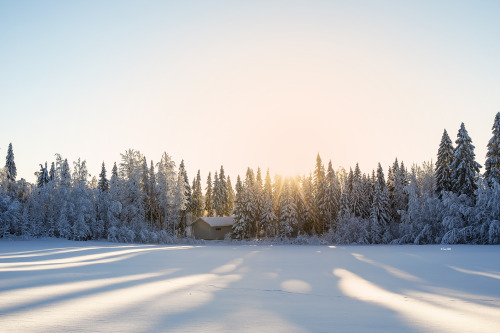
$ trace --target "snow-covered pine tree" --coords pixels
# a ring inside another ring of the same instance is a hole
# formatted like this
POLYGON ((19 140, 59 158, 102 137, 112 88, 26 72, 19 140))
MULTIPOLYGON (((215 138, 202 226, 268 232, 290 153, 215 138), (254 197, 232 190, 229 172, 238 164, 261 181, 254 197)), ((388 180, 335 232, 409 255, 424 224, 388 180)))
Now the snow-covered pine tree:
POLYGON ((155 168, 154 165, 153 160, 151 160, 149 170, 149 187, 148 191, 149 195, 149 200, 148 207, 149 211, 147 213, 152 224, 156 229, 160 229, 160 222, 158 216, 158 199, 156 189, 157 188, 155 168))
POLYGON ((226 177, 223 166, 221 164, 219 175, 220 199, 222 204, 221 207, 221 216, 230 216, 227 212, 228 204, 228 186, 226 177))
POLYGON ((211 173, 209 172, 207 179, 207 183, 205 197, 205 209, 207 214, 205 215, 208 217, 212 217, 214 216, 214 212, 213 193, 212 184, 211 173))
POLYGON ((47 168, 47 162, 45 162, 45 166, 44 167, 41 163, 40 166, 40 170, 37 174, 37 187, 40 188, 41 188, 46 185, 49 181, 49 176, 47 168))
POLYGON ((474 147, 463 122, 457 135, 456 146, 451 166, 453 183, 453 192, 458 195, 465 194, 472 197, 477 188, 477 181, 481 165, 475 161, 474 147))
POLYGON ((179 189, 178 198, 178 202, 181 206, 180 215, 180 231, 179 229, 180 234, 184 236, 187 225, 187 221, 188 215, 191 211, 192 197, 191 189, 186 169, 184 164, 184 160, 182 160, 179 166, 178 177, 178 183, 179 189))
POLYGON ((391 209, 390 212, 391 218, 393 221, 400 222, 400 215, 398 212, 402 210, 406 210, 407 206, 408 198, 405 192, 404 188, 406 185, 406 174, 403 162, 401 168, 397 159, 397 157, 392 167, 393 168, 389 167, 389 173, 387 182, 387 186, 389 194, 389 200, 391 209))
POLYGON ((192 202, 192 209, 193 219, 196 219, 203 216, 204 210, 204 200, 202 191, 201 180, 200 170, 199 169, 196 177, 193 181, 192 202))
POLYGON ((251 221, 247 210, 248 202, 247 192, 242 183, 239 174, 237 178, 236 189, 236 196, 234 214, 234 223, 232 228, 233 234, 237 239, 244 239, 250 237, 250 227, 251 221))
POLYGON ((227 178, 227 195, 226 206, 225 215, 227 216, 231 216, 234 209, 234 206, 235 194, 229 175, 227 178))
POLYGON ((71 181, 72 177, 68 161, 66 158, 62 163, 61 170, 61 174, 60 178, 61 186, 65 186, 69 188, 71 185, 71 181))
POLYGON ((12 145, 12 143, 9 143, 8 150, 6 158, 6 166, 5 164, 7 180, 12 183, 16 181, 17 174, 17 170, 16 165, 14 159, 14 155, 12 145))
POLYGON ((326 190, 325 211, 326 209, 329 228, 335 230, 339 212, 340 206, 340 185, 333 169, 331 161, 329 161, 326 177, 326 182, 327 186, 326 190))
POLYGON ((348 178, 348 183, 350 194, 351 213, 358 217, 362 215, 361 208, 361 203, 363 195, 361 185, 362 187, 361 180, 362 177, 358 162, 356 165, 354 172, 351 169, 348 178))
POLYGON ((326 195, 325 190, 326 189, 325 184, 325 169, 319 154, 318 152, 316 160, 316 164, 314 172, 314 179, 313 186, 314 184, 315 204, 315 212, 314 229, 316 234, 320 235, 326 231, 327 221, 327 213, 325 210, 326 195))
MULTIPOLYGON (((301 226, 302 231, 310 235, 313 234, 314 226, 313 221, 315 220, 314 199, 314 195, 313 178, 311 174, 308 176, 303 175, 302 182, 302 194, 301 198, 302 200, 301 204, 297 207, 299 211, 299 223, 301 226)), ((278 210, 275 210, 275 215, 277 215, 278 210)))
POLYGON ((185 167, 184 160, 182 160, 180 165, 179 168, 179 173, 181 173, 184 179, 185 188, 184 190, 184 194, 186 197, 187 202, 186 206, 186 210, 182 212, 184 215, 192 210, 190 209, 191 203, 191 198, 192 194, 191 189, 189 182, 189 178, 187 174, 187 171, 185 167))
POLYGON ((167 153, 163 153, 161 160, 158 164, 157 185, 157 190, 158 202, 161 218, 162 229, 166 231, 170 235, 174 236, 176 234, 176 230, 179 220, 180 207, 176 205, 177 201, 178 183, 178 177, 175 171, 175 164, 167 153))
POLYGON ((284 184, 281 197, 280 198, 280 210, 278 216, 278 233, 281 239, 287 239, 291 237, 294 233, 298 224, 296 209, 292 195, 291 190, 290 178, 285 178, 284 184))
POLYGON ((451 164, 453 163, 454 149, 451 140, 446 130, 444 130, 438 152, 436 164, 435 175, 435 179, 436 183, 435 186, 436 192, 441 199, 442 191, 451 191, 453 185, 451 164))
POLYGON ((224 209, 221 186, 219 177, 217 171, 215 171, 214 178, 214 182, 213 193, 212 197, 215 216, 222 216, 224 209))
POLYGON ((98 190, 101 192, 107 192, 109 189, 109 182, 107 178, 106 173, 105 163, 103 161, 101 169, 101 173, 99 175, 98 190))
MULTIPOLYGON (((188 211, 188 194, 186 188, 186 179, 184 176, 185 170, 183 173, 182 169, 179 169, 177 181, 177 187, 175 199, 175 207, 179 214, 178 219, 179 219, 177 233, 183 237, 185 236, 185 231, 187 226, 186 215, 188 211)), ((188 185, 190 190, 189 183, 188 185)))
POLYGON ((55 164, 53 161, 51 164, 51 167, 49 171, 49 181, 53 182, 56 178, 56 173, 55 164))
POLYGON ((273 197, 272 188, 272 182, 268 168, 266 176, 262 194, 263 198, 260 225, 261 229, 266 237, 273 236, 275 235, 276 227, 276 216, 274 213, 273 197))
POLYGON ((488 151, 486 155, 485 168, 484 178, 485 178, 489 186, 492 186, 494 180, 500 185, 500 112, 498 112, 495 117, 494 123, 492 129, 493 136, 492 136, 487 145, 488 151))
POLYGON ((256 176, 255 181, 253 184, 252 191, 253 196, 252 197, 253 200, 252 205, 252 213, 254 220, 254 229, 255 235, 258 239, 263 231, 261 225, 263 205, 264 200, 263 195, 263 183, 262 178, 261 171, 260 167, 258 167, 256 176))
POLYGON ((390 239, 389 227, 390 217, 389 194, 384 177, 383 170, 379 162, 377 170, 377 178, 375 187, 375 191, 370 213, 371 225, 371 231, 372 243, 378 244, 379 243, 388 243, 390 239))

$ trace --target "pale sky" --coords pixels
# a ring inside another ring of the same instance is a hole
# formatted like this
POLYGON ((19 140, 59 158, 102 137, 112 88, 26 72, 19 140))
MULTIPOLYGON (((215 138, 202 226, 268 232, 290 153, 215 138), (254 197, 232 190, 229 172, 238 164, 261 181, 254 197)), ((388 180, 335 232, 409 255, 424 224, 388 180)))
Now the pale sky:
POLYGON ((234 183, 237 174, 243 175, 248 166, 286 175, 309 173, 319 152, 325 164, 331 159, 335 168, 342 166, 347 169, 358 161, 363 172, 369 172, 381 162, 385 172, 396 157, 407 165, 435 159, 442 133, 445 127, 454 142, 461 122, 465 123, 476 149, 477 162, 483 164, 495 114, 500 110, 500 1, 211 1, 0 1, 0 158, 5 158, 9 142, 13 143, 18 176, 33 182, 40 163, 53 161, 57 152, 69 160, 86 159, 91 175, 99 175, 102 160, 106 163, 109 175, 113 163, 128 148, 139 150, 156 164, 165 150, 178 164, 184 158, 191 181, 200 168, 204 182, 208 172, 218 170, 222 164, 234 183))

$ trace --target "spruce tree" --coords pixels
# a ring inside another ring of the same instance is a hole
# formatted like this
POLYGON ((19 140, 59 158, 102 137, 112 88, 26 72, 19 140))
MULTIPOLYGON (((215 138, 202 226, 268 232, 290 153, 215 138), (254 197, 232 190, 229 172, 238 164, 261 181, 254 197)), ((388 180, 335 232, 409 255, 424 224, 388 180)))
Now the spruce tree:
POLYGON ((466 129, 463 123, 462 123, 455 142, 457 146, 454 151, 453 161, 451 165, 453 185, 452 190, 458 195, 464 194, 468 196, 473 196, 477 188, 477 180, 481 166, 480 164, 475 161, 474 147, 466 129))
POLYGON ((213 197, 213 207, 215 214, 215 216, 223 216, 224 208, 221 186, 217 171, 216 170, 214 176, 213 197))
POLYGON ((237 239, 244 239, 250 236, 250 231, 251 217, 249 216, 248 205, 248 192, 243 185, 239 176, 238 175, 236 186, 236 196, 234 214, 234 223, 232 228, 233 234, 237 239))
POLYGON ((56 177, 56 173, 55 164, 53 161, 51 164, 51 167, 49 173, 49 179, 50 181, 54 181, 56 177))
POLYGON ((273 198, 272 187, 272 183, 269 171, 268 169, 267 172, 263 189, 263 199, 260 224, 265 236, 274 236, 275 230, 276 216, 274 212, 273 198))
POLYGON ((207 184, 205 196, 205 208, 208 217, 212 217, 214 216, 213 199, 213 193, 212 184, 211 173, 209 172, 207 179, 207 184))
POLYGON ((282 194, 280 198, 280 210, 278 216, 278 226, 279 234, 282 239, 286 239, 292 236, 296 228, 298 223, 295 203, 294 203, 292 190, 291 189, 291 179, 285 179, 282 194))
POLYGON ((186 195, 187 205, 186 212, 190 212, 191 198, 192 194, 191 192, 191 188, 189 182, 189 178, 187 174, 187 171, 185 167, 184 160, 182 160, 179 167, 179 173, 181 174, 184 179, 185 188, 184 191, 185 197, 186 195))
POLYGON ((62 163, 61 170, 61 177, 60 175, 61 186, 68 188, 71 186, 71 177, 72 177, 68 161, 66 158, 62 163))
POLYGON ((99 175, 98 190, 101 192, 107 192, 109 189, 109 182, 106 176, 106 171, 105 164, 103 161, 101 169, 101 173, 99 175))
POLYGON ((436 182, 435 189, 439 197, 441 197, 443 191, 451 191, 453 186, 452 173, 451 165, 453 161, 454 149, 450 138, 446 130, 444 130, 438 152, 436 164, 435 174, 435 178, 436 182))
POLYGON ((196 219, 203 216, 204 208, 204 202, 202 190, 201 181, 200 171, 199 169, 196 177, 193 181, 192 202, 192 210, 193 218, 196 219))
POLYGON ((500 112, 498 112, 495 117, 494 123, 492 129, 493 136, 492 136, 487 145, 488 151, 486 155, 485 168, 485 172, 484 177, 490 186, 493 186, 493 182, 495 181, 500 185, 500 112))
POLYGON ((335 229, 335 224, 337 220, 339 212, 340 206, 340 185, 333 169, 331 161, 329 161, 326 177, 326 182, 327 186, 326 193, 325 206, 329 227, 335 229))
POLYGON ((45 162, 45 166, 44 167, 41 163, 40 166, 40 171, 38 172, 37 183, 37 187, 40 188, 44 187, 49 181, 49 176, 47 168, 47 162, 45 162))
MULTIPOLYGON (((313 226, 314 202, 314 191, 313 186, 312 175, 311 174, 308 176, 303 176, 296 181, 300 183, 300 191, 297 196, 295 204, 296 206, 298 218, 298 227, 301 232, 311 235, 313 232, 314 224, 313 226)), ((277 216, 280 210, 275 209, 275 215, 277 216)))
POLYGON ((325 208, 326 200, 326 194, 325 169, 319 154, 319 152, 316 159, 316 164, 314 174, 314 180, 315 208, 315 212, 314 229, 316 234, 320 235, 325 231, 327 223, 327 213, 325 208))
POLYGON ((221 204, 221 216, 228 216, 227 210, 228 204, 228 185, 223 166, 221 164, 219 175, 220 198, 221 204))
POLYGON ((229 175, 227 178, 227 195, 226 206, 225 215, 227 216, 231 216, 233 212, 234 208, 235 193, 233 189, 231 181, 229 175))
POLYGON ((377 170, 377 177, 375 185, 375 191, 370 213, 370 216, 372 228, 371 233, 373 243, 386 243, 390 240, 389 237, 390 208, 389 203, 389 195, 381 165, 379 162, 377 170))
POLYGON ((8 150, 6 158, 6 166, 5 164, 7 176, 7 180, 11 182, 15 182, 16 180, 17 174, 17 170, 16 165, 14 159, 14 155, 12 145, 12 143, 9 143, 8 150))

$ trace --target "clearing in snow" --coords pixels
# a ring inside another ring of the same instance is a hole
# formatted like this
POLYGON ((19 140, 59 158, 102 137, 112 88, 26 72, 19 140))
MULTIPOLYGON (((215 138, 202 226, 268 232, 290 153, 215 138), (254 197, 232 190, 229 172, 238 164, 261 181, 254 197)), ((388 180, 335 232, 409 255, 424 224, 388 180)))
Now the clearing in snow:
POLYGON ((259 246, 216 243, 201 246, 183 245, 160 246, 94 242, 77 242, 53 239, 25 241, 0 240, 0 330, 6 332, 70 332, 74 331, 127 332, 234 332, 378 332, 500 332, 500 246, 441 245, 419 246, 259 246))

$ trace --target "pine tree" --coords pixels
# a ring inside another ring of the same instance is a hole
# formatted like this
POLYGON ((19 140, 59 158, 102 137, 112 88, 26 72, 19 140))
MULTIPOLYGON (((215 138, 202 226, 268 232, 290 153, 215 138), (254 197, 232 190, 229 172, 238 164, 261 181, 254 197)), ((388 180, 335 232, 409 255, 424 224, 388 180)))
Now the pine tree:
POLYGON ((105 164, 104 162, 102 163, 101 172, 99 176, 98 189, 101 192, 107 192, 109 189, 109 182, 106 176, 106 171, 105 164))
POLYGON ((301 204, 297 207, 299 212, 299 222, 301 226, 302 231, 310 235, 313 233, 314 229, 315 212, 314 205, 314 195, 313 178, 311 174, 308 176, 303 175, 302 182, 302 189, 301 204))
POLYGON ((296 207, 294 203, 292 194, 291 189, 290 179, 285 179, 282 194, 280 198, 280 210, 278 216, 278 224, 279 234, 282 239, 286 239, 292 236, 297 226, 298 222, 297 218, 296 207))
POLYGON ((219 178, 218 173, 216 170, 214 175, 213 192, 212 198, 213 202, 213 207, 215 214, 215 216, 222 216, 223 210, 223 201, 221 193, 221 186, 219 178))
POLYGON ((62 164, 61 169, 61 177, 60 175, 61 181, 61 186, 68 188, 71 186, 71 179, 72 177, 68 161, 69 160, 65 159, 62 164))
POLYGON ((184 179, 185 188, 184 191, 186 197, 187 203, 186 211, 184 212, 190 212, 191 198, 192 194, 191 189, 189 182, 189 178, 187 174, 187 171, 185 167, 184 160, 182 160, 179 167, 179 172, 182 176, 184 179))
POLYGON ((233 212, 234 208, 235 193, 233 189, 231 181, 229 175, 227 178, 227 195, 226 206, 225 215, 227 216, 231 216, 233 212))
POLYGON ((201 181, 200 171, 199 169, 196 177, 193 182, 192 197, 192 210, 193 218, 195 219, 200 217, 203 216, 204 208, 204 202, 202 190, 201 181))
POLYGON ((437 159, 435 173, 436 187, 435 185, 436 192, 440 198, 443 191, 451 191, 453 183, 452 176, 452 172, 451 165, 453 161, 454 150, 451 139, 450 139, 446 130, 444 130, 439 149, 437 159))
POLYGON ((15 182, 16 180, 17 174, 17 170, 16 165, 14 159, 14 155, 12 145, 12 143, 9 143, 8 150, 6 158, 6 166, 5 164, 7 175, 7 180, 10 182, 15 182))
POLYGON ((340 185, 333 169, 331 161, 329 161, 326 177, 326 185, 327 183, 325 206, 329 227, 335 229, 335 224, 338 218, 339 211, 340 207, 340 185))
POLYGON ((51 182, 55 180, 56 176, 55 163, 53 162, 52 161, 51 166, 49 173, 49 181, 51 181, 51 182))
POLYGON ((458 195, 465 194, 472 197, 477 188, 477 179, 481 165, 475 161, 474 147, 463 122, 457 135, 456 146, 451 166, 453 183, 453 192, 458 195))
POLYGON ((47 162, 45 162, 45 166, 44 167, 41 163, 40 166, 40 171, 38 172, 37 183, 37 187, 40 188, 44 187, 49 181, 49 176, 47 168, 47 162))
POLYGON ((248 211, 248 199, 247 192, 243 185, 239 176, 238 175, 236 186, 236 196, 234 214, 234 223, 232 229, 234 236, 238 239, 244 239, 250 237, 250 232, 251 218, 248 211))
POLYGON ((208 217, 212 217, 214 216, 213 199, 213 193, 212 186, 211 173, 209 172, 207 179, 207 184, 205 196, 205 208, 208 217))
POLYGON ((319 235, 326 231, 327 219, 327 213, 325 209, 326 199, 326 195, 325 191, 326 187, 325 176, 325 169, 319 154, 319 152, 316 159, 316 165, 314 173, 314 180, 315 208, 315 219, 313 220, 315 233, 319 235))
POLYGON ((275 230, 276 216, 274 212, 273 198, 272 187, 272 183, 270 175, 269 170, 267 170, 263 191, 263 201, 262 206, 260 226, 262 231, 263 231, 265 236, 272 236, 275 234, 275 230))
POLYGON ((179 187, 178 176, 175 170, 175 163, 167 153, 163 153, 162 158, 158 164, 157 189, 158 203, 161 216, 160 220, 161 220, 162 229, 166 231, 169 235, 175 236, 177 231, 177 227, 180 221, 180 207, 178 204, 179 199, 178 195, 179 187))
POLYGON ((150 163, 149 174, 149 188, 148 192, 149 194, 149 212, 150 220, 158 229, 160 226, 160 222, 158 218, 158 197, 156 191, 157 186, 155 169, 154 164, 152 159, 150 163))
POLYGON ((490 187, 493 186, 493 182, 495 181, 500 185, 500 112, 498 112, 495 117, 494 123, 492 129, 493 136, 489 141, 487 146, 488 150, 486 155, 485 168, 485 172, 484 177, 488 183, 490 187))
POLYGON ((258 167, 255 181, 252 188, 253 199, 252 206, 253 217, 255 222, 254 231, 255 229, 255 235, 259 238, 262 231, 261 222, 262 218, 263 204, 264 199, 263 196, 263 183, 262 178, 261 171, 260 167, 258 167))
POLYGON ((377 172, 377 177, 373 202, 371 208, 370 216, 372 227, 372 243, 387 243, 389 240, 389 230, 388 226, 390 221, 389 193, 386 185, 382 168, 379 162, 377 172))

